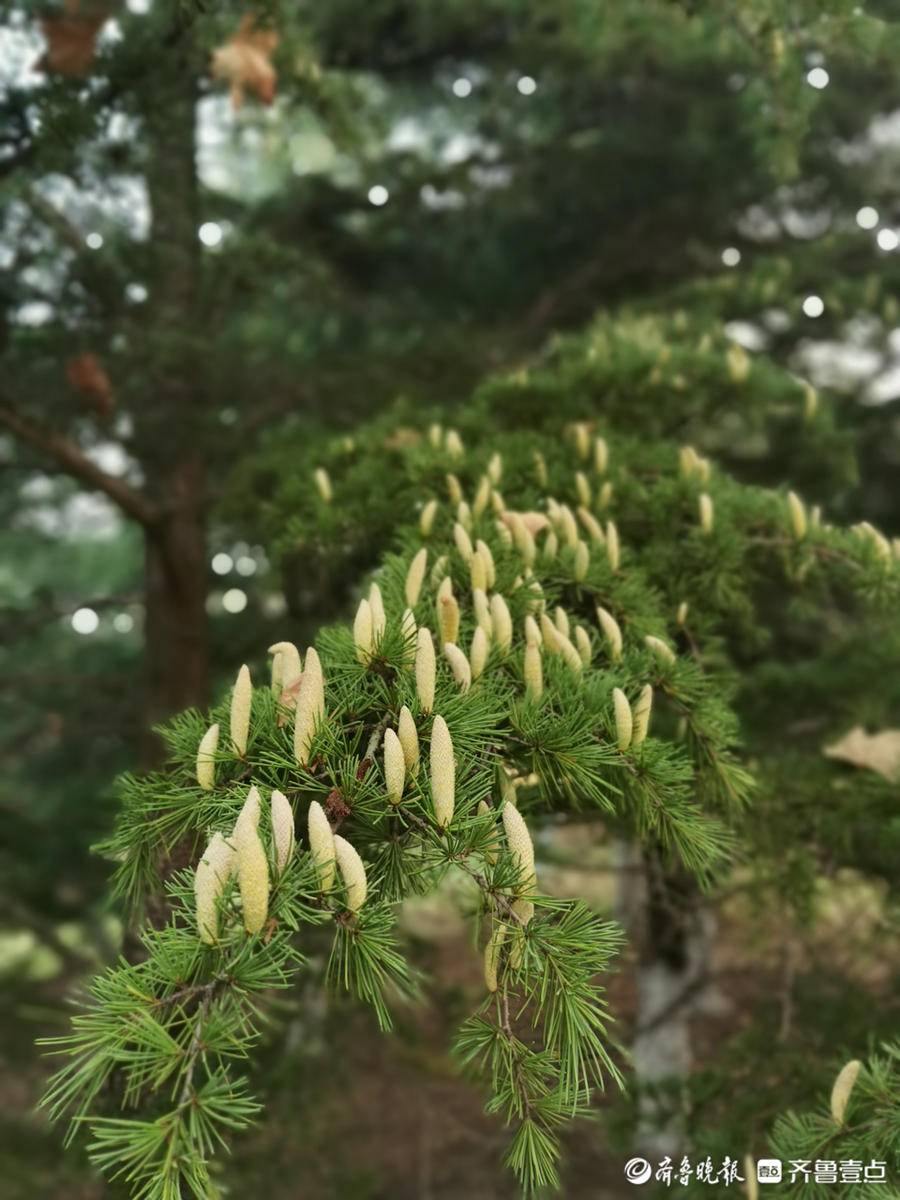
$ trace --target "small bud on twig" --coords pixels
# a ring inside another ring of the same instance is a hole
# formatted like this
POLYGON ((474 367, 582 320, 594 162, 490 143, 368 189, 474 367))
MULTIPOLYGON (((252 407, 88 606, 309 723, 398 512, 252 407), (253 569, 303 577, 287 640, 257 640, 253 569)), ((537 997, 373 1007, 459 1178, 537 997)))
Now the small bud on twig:
POLYGON ((367 664, 372 655, 373 647, 373 632, 371 607, 368 599, 364 598, 359 603, 353 626, 353 637, 357 660, 363 664, 367 664))

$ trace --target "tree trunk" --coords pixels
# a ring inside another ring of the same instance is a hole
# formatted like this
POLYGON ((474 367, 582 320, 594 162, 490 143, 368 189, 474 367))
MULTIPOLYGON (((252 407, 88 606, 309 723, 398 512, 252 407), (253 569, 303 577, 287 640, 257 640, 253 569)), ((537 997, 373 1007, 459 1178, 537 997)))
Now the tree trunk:
POLYGON ((160 748, 149 727, 183 707, 206 703, 209 667, 206 603, 208 573, 206 547, 206 454, 209 438, 207 399, 202 373, 204 340, 198 299, 200 265, 198 231, 200 216, 196 163, 197 60, 189 17, 178 17, 153 76, 152 88, 143 97, 148 149, 147 182, 152 220, 147 337, 146 403, 141 406, 135 430, 148 492, 163 514, 145 536, 147 690, 144 762, 157 761, 160 748))
POLYGON ((639 1092, 639 1124, 636 1148, 649 1155, 674 1156, 684 1148, 682 1086, 692 1067, 691 1018, 699 1012, 720 1012, 724 1002, 710 976, 715 936, 715 918, 703 901, 697 882, 686 872, 665 864, 657 852, 626 845, 620 849, 620 862, 630 869, 643 864, 643 872, 631 870, 623 874, 627 890, 620 899, 621 917, 640 947, 636 978, 637 1004, 632 1059, 639 1092))
POLYGON ((158 757, 159 745, 151 726, 184 707, 206 704, 209 668, 206 603, 207 583, 204 466, 200 458, 189 458, 175 464, 168 477, 168 493, 178 501, 173 512, 145 533, 145 568, 146 738, 142 759, 151 763, 158 757))

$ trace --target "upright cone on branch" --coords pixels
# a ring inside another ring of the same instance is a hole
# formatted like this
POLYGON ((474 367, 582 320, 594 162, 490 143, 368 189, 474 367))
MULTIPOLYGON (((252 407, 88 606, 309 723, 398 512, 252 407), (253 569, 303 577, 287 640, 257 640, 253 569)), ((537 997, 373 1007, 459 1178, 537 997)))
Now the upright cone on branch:
POLYGON ((539 699, 543 692, 543 679, 540 646, 537 642, 529 640, 526 644, 524 652, 524 666, 523 671, 526 688, 526 695, 533 699, 539 699))
POLYGON ((428 551, 424 546, 414 556, 410 564, 405 581, 405 597, 406 603, 410 608, 414 608, 418 601, 423 583, 427 566, 428 551))
POLYGON ((329 892, 334 883, 336 859, 333 832, 324 810, 317 801, 312 801, 309 808, 307 821, 308 835, 311 855, 316 867, 320 889, 324 892, 329 892))
POLYGON ((199 786, 204 790, 212 790, 215 785, 215 757, 218 749, 219 731, 219 726, 216 722, 208 728, 201 739, 198 748, 196 762, 196 776, 199 786))
POLYGON ((509 850, 517 866, 519 892, 528 892, 534 889, 536 882, 534 846, 527 826, 521 814, 515 805, 507 801, 502 808, 502 817, 509 850))
POLYGON ((477 624, 483 629, 489 640, 493 637, 493 626, 489 602, 484 589, 474 588, 472 594, 473 610, 477 624))
POLYGON ((461 648, 454 643, 444 643, 443 652, 452 670, 455 679, 463 693, 468 691, 472 682, 472 672, 470 662, 461 648))
POLYGON ((406 766, 403 748, 398 735, 392 728, 386 728, 384 735, 383 747, 384 751, 384 769, 387 795, 389 803, 396 806, 402 802, 406 773, 406 766))
POLYGON ((367 878, 364 865, 357 851, 348 841, 339 835, 334 835, 334 847, 335 859, 346 890, 347 909, 352 913, 358 913, 366 900, 367 892, 367 878))
POLYGON ((603 606, 598 606, 596 610, 599 623, 608 644, 610 657, 614 662, 622 658, 623 640, 620 626, 614 617, 603 606))
POLYGON ((560 652, 559 630, 546 613, 540 613, 540 626, 543 644, 546 650, 550 653, 556 654, 560 652))
POLYGON ((426 627, 422 626, 418 629, 415 665, 415 674, 418 696, 423 712, 428 713, 433 709, 435 692, 436 676, 436 659, 432 634, 426 627))
POLYGON ((293 853, 295 841, 294 814, 290 803, 281 791, 273 790, 271 796, 271 822, 275 852, 276 871, 279 875, 283 873, 293 853))
POLYGON ((247 824, 254 829, 258 829, 261 813, 262 803, 259 791, 255 785, 250 785, 246 798, 235 822, 231 835, 233 840, 239 827, 247 824))
POLYGON ((834 1082, 830 1099, 831 1115, 836 1124, 843 1125, 846 1111, 850 1096, 859 1075, 862 1064, 859 1060, 851 1060, 844 1065, 838 1074, 834 1082))
POLYGON ((799 541, 805 538, 808 528, 808 524, 805 505, 798 495, 793 491, 789 491, 787 496, 792 529, 795 538, 799 541))
POLYGON ((437 500, 431 498, 424 506, 420 515, 419 526, 422 536, 427 538, 431 534, 438 506, 437 500))
POLYGON ((371 607, 368 599, 364 598, 360 601, 355 617, 353 627, 353 637, 357 660, 363 664, 368 663, 372 656, 373 648, 373 628, 371 607))
POLYGON ((488 576, 486 564, 480 550, 475 550, 469 560, 470 576, 470 580, 473 591, 478 589, 486 592, 488 585, 488 576))
POLYGON ((458 520, 454 525, 453 532, 454 543, 458 552, 464 561, 468 564, 472 558, 473 552, 473 546, 468 532, 458 520))
POLYGON ((633 730, 633 716, 631 707, 625 693, 617 686, 613 691, 617 746, 621 753, 627 751, 632 742, 633 730))
POLYGON ((235 849, 238 881, 241 897, 245 930, 251 934, 258 934, 265 924, 268 913, 269 883, 268 859, 257 830, 250 822, 242 822, 238 820, 232 835, 235 849))
POLYGON ((594 444, 594 469, 597 474, 605 474, 608 464, 608 445, 604 438, 596 437, 594 444))
POLYGON ((651 715, 653 696, 653 690, 651 684, 645 684, 633 708, 633 722, 631 744, 635 746, 639 745, 646 739, 651 715))
MULTIPOLYGON (((438 616, 439 632, 442 643, 455 643, 459 632, 460 620, 460 612, 459 605, 452 591, 448 589, 444 594, 438 596, 438 616)), ((448 577, 444 582, 450 582, 448 577)))
POLYGON ((605 535, 599 522, 589 510, 583 506, 578 509, 578 517, 582 524, 586 532, 593 542, 602 545, 605 541, 605 535))
POLYGON ((306 765, 309 760, 309 752, 317 727, 324 714, 324 680, 320 660, 314 647, 310 647, 307 652, 305 668, 297 701, 294 730, 294 752, 296 760, 300 765, 306 765))
POLYGON ((446 829, 452 821, 455 804, 455 763, 453 745, 449 730, 443 717, 436 714, 432 725, 430 755, 432 797, 435 819, 441 828, 446 829))
POLYGON ((608 521, 606 525, 605 541, 607 556, 611 570, 617 573, 620 563, 620 546, 618 532, 616 524, 612 521, 608 521))
POLYGON ((713 502, 709 494, 704 492, 698 498, 698 508, 700 527, 704 534, 709 534, 712 532, 714 523, 714 509, 713 502))
POLYGON ((576 544, 573 568, 573 576, 576 582, 582 582, 585 578, 588 571, 590 560, 590 554, 586 543, 579 538, 576 544))
POLYGON ((216 944, 219 936, 218 913, 218 902, 234 868, 235 854, 234 848, 227 842, 221 833, 217 832, 213 836, 195 870, 194 886, 198 932, 203 942, 210 945, 216 944))
POLYGON ((487 589, 492 588, 496 582, 496 568, 494 558, 489 546, 481 539, 476 540, 476 551, 480 554, 483 559, 486 573, 487 589))
POLYGON ((644 640, 646 646, 656 657, 662 664, 671 664, 676 662, 676 654, 668 644, 658 637, 651 635, 647 635, 644 640))
POLYGON ((333 491, 329 473, 323 468, 317 468, 314 472, 314 481, 321 499, 326 503, 330 503, 333 498, 333 491))
POLYGON ((586 474, 582 471, 576 471, 575 476, 575 484, 579 502, 581 506, 587 507, 591 504, 592 496, 592 490, 586 474))
POLYGON ((383 637, 386 626, 386 616, 380 586, 374 581, 370 586, 368 598, 372 616, 372 624, 373 643, 376 648, 383 637))
POLYGON ((584 666, 590 665, 593 657, 593 649, 589 635, 583 626, 579 625, 574 629, 575 645, 584 666))
POLYGON ((285 703, 291 707, 295 706, 297 693, 302 675, 302 664, 300 654, 295 644, 290 642, 278 642, 268 648, 268 653, 273 656, 273 677, 272 682, 273 692, 285 703))
POLYGON ((489 503, 492 489, 490 479, 486 475, 481 477, 472 503, 472 515, 476 520, 480 517, 487 507, 489 503))
POLYGON ((420 756, 420 749, 416 725, 409 708, 405 705, 400 708, 397 733, 402 748, 406 770, 410 778, 415 778, 418 772, 420 756))
POLYGON ((246 753, 250 721, 252 700, 252 684, 249 668, 244 664, 240 669, 232 693, 230 712, 230 731, 232 743, 239 756, 243 757, 246 753))
POLYGON ((489 650, 489 640, 483 628, 479 624, 475 630, 471 642, 469 659, 472 681, 477 680, 484 670, 487 661, 489 650))
POLYGON ((494 641, 502 652, 508 651, 512 642, 513 630, 512 619, 506 601, 500 593, 496 593, 491 597, 490 606, 494 641))

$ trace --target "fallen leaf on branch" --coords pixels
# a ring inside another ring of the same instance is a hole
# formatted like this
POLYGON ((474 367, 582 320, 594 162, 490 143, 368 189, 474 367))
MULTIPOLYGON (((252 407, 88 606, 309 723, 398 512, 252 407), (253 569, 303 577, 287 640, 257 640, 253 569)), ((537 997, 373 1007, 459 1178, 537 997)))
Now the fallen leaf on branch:
POLYGON ((66 375, 69 385, 75 390, 91 398, 92 405, 100 415, 106 417, 111 414, 115 406, 115 400, 110 379, 97 355, 89 352, 85 352, 69 360, 66 366, 66 375))
POLYGON ((851 730, 842 738, 823 749, 825 756, 849 763, 855 766, 871 770, 892 782, 900 782, 900 730, 885 730, 875 734, 868 734, 860 725, 851 730))
POLYGON ((68 0, 59 14, 46 16, 41 19, 41 26, 47 44, 44 53, 35 64, 35 70, 72 77, 83 77, 89 73, 95 52, 97 35, 111 13, 107 6, 80 0, 68 0))
POLYGON ((214 78, 229 81, 232 106, 236 111, 243 105, 245 90, 255 94, 262 103, 272 104, 277 86, 277 75, 270 59, 278 43, 278 33, 272 29, 256 29, 255 18, 250 14, 245 14, 235 35, 213 52, 211 71, 214 78))

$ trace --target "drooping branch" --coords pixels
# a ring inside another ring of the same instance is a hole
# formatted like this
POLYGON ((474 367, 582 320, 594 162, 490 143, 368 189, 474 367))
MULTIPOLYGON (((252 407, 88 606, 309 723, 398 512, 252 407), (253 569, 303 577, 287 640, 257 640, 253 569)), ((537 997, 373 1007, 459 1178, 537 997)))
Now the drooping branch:
POLYGON ((0 402, 0 425, 8 430, 14 437, 52 460, 66 473, 90 489, 102 492, 127 515, 149 529, 160 519, 160 510, 139 491, 123 480, 106 472, 90 459, 72 439, 29 420, 8 403, 0 402))

